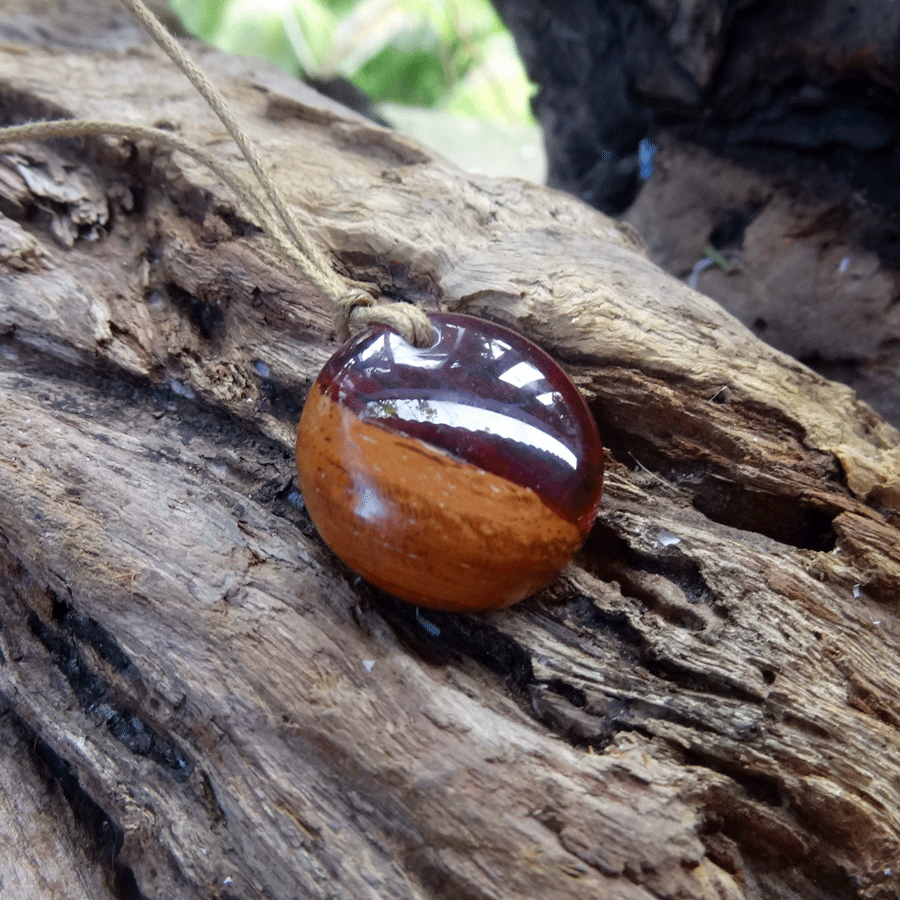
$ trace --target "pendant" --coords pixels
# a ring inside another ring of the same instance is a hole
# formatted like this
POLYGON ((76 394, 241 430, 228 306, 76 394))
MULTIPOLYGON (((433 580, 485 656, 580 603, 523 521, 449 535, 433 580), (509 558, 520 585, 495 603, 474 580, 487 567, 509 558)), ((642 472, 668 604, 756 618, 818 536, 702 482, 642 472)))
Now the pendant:
POLYGON ((298 429, 296 454, 299 483, 309 515, 324 541, 347 566, 375 586, 410 603, 446 611, 471 611, 498 608, 519 601, 547 586, 572 559, 589 532, 599 507, 603 474, 603 450, 594 420, 578 390, 551 357, 521 335, 485 320, 457 314, 429 314, 438 337, 429 348, 415 348, 385 326, 370 327, 352 338, 328 360, 310 391, 298 429))

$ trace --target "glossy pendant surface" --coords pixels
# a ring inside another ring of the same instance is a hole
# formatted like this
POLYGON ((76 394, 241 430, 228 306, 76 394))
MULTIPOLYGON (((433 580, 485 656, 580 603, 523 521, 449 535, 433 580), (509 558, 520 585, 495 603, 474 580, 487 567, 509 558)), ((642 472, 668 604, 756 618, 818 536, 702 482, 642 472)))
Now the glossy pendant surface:
POLYGON ((369 328, 350 340, 326 364, 311 389, 302 414, 297 439, 298 481, 311 519, 325 542, 346 565, 377 587, 412 603, 450 612, 504 607, 547 586, 577 552, 593 523, 601 497, 603 452, 596 426, 584 400, 559 366, 541 349, 516 333, 482 319, 454 314, 430 314, 438 338, 431 347, 416 349, 387 327, 369 328))

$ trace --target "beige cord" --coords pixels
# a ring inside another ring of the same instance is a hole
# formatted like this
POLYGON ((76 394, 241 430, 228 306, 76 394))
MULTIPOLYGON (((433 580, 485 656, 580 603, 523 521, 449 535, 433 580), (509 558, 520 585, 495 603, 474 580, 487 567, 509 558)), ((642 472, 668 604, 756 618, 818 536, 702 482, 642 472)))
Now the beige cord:
POLYGON ((324 256, 306 235, 275 184, 251 141, 227 106, 224 99, 203 73, 140 0, 121 0, 134 17, 189 79, 226 128, 250 166, 264 196, 227 164, 200 146, 171 132, 160 129, 121 123, 76 119, 30 123, 0 129, 0 145, 18 141, 73 137, 117 136, 132 140, 145 140, 189 155, 209 168, 231 189, 277 245, 326 296, 335 307, 335 328, 339 339, 345 340, 351 330, 358 330, 370 324, 383 324, 395 330, 409 343, 419 347, 429 346, 435 340, 435 331, 421 307, 406 303, 376 304, 371 294, 357 287, 350 288, 333 270, 324 256))
POLYGON ((371 295, 364 291, 350 289, 334 305, 334 324, 336 335, 341 342, 347 340, 352 332, 360 330, 367 325, 380 324, 387 326, 398 332, 407 342, 417 347, 427 347, 432 345, 436 338, 435 330, 429 319, 420 308, 407 303, 399 302, 376 305, 371 295))
POLYGON ((275 184, 252 143, 230 110, 221 94, 141 0, 121 0, 133 16, 188 78, 226 128, 250 166, 263 191, 280 218, 288 234, 305 259, 302 269, 326 294, 335 306, 338 334, 349 333, 351 325, 374 323, 386 324, 397 329, 408 342, 418 346, 426 346, 433 342, 436 333, 421 308, 408 304, 399 305, 397 311, 384 315, 383 308, 361 299, 365 292, 357 288, 349 291, 302 229, 275 184))

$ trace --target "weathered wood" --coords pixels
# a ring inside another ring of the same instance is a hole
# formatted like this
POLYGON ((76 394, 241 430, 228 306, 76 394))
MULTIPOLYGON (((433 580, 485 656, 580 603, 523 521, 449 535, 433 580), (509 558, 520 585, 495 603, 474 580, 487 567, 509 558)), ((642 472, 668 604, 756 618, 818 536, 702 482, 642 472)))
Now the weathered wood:
MULTIPOLYGON (((766 193, 789 182, 805 183, 810 194, 821 193, 824 184, 839 192, 838 174, 870 197, 873 208, 896 206, 899 181, 892 155, 900 141, 900 126, 895 113, 900 84, 897 62, 900 10, 879 0, 864 0, 848 5, 838 0, 809 0, 803 7, 736 0, 618 0, 564 4, 546 0, 492 0, 515 38, 527 71, 539 88, 532 104, 545 136, 550 181, 606 211, 623 212, 641 189, 642 175, 637 146, 643 138, 677 145, 675 159, 693 143, 713 153, 705 168, 717 182, 721 176, 713 171, 720 162, 740 158, 768 174, 780 169, 784 182, 768 181, 766 193)), ((735 237, 741 229, 732 209, 732 224, 718 223, 735 237)), ((897 234, 885 221, 881 238, 897 234)), ((719 212, 726 213, 729 198, 723 197, 719 212)), ((673 172, 677 180, 687 170, 673 172)))
POLYGON ((667 271, 695 285, 770 344, 855 389, 858 395, 895 426, 900 426, 900 233, 896 211, 900 205, 900 121, 896 114, 900 93, 900 7, 877 0, 809 0, 802 5, 724 0, 612 0, 565 4, 550 0, 492 0, 516 38, 527 71, 540 88, 531 102, 545 134, 549 184, 574 193, 604 212, 623 215, 647 240, 649 257, 667 271))
MULTIPOLYGON (((313 533, 293 486, 292 435, 307 386, 332 350, 328 311, 314 289, 287 268, 219 184, 192 162, 112 140, 23 148, 0 157, 0 382, 0 700, 6 713, 6 769, 22 757, 2 812, 23 836, 34 820, 88 881, 93 834, 39 820, 34 797, 67 772, 72 815, 108 823, 94 866, 150 897, 664 897, 900 897, 900 620, 900 435, 842 389, 759 342, 724 311, 650 265, 625 230, 573 199, 523 182, 474 177, 261 66, 204 52, 202 58, 270 162, 276 178, 343 272, 386 293, 493 318, 529 334, 564 363, 586 393, 608 445, 609 475, 603 511, 582 557, 548 592, 513 609, 474 617, 427 614, 428 630, 409 607, 378 595, 341 568, 313 533)), ((6 121, 62 114, 167 124, 237 160, 220 127, 161 55, 141 42, 89 53, 64 47, 48 18, 42 44, 14 38, 0 15, 0 108, 6 121)), ((84 18, 105 42, 96 8, 84 18)))

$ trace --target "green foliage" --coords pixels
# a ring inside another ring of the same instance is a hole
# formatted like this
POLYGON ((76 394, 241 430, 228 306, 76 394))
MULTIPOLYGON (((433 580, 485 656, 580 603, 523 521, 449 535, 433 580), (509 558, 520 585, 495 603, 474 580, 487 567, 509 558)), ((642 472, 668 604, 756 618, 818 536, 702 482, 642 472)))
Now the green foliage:
POLYGON ((343 76, 353 81, 376 101, 446 109, 450 111, 511 122, 531 122, 529 101, 532 91, 511 38, 488 0, 294 0, 169 0, 190 32, 228 51, 268 59, 291 73, 320 77, 343 76))
POLYGON ((436 54, 425 49, 417 50, 411 49, 399 54, 392 48, 385 48, 355 71, 353 81, 373 98, 407 105, 427 107, 436 107, 449 92, 451 87, 446 70, 436 54))

